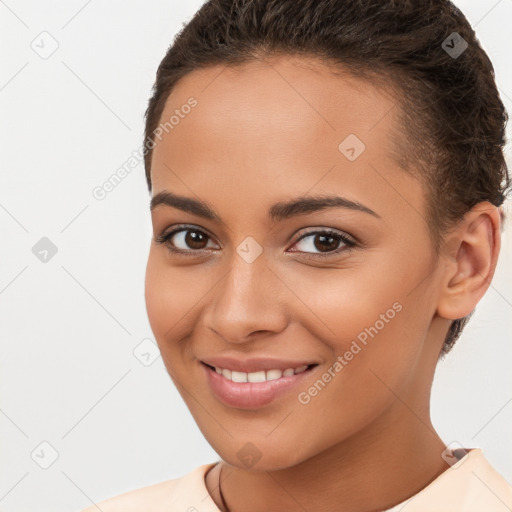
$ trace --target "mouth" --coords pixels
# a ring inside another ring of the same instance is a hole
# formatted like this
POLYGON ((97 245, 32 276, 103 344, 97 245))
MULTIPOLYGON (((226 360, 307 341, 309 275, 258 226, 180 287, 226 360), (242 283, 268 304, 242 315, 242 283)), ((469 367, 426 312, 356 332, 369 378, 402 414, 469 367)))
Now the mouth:
POLYGON ((279 397, 283 397, 308 378, 319 364, 315 363, 286 368, 285 369, 273 368, 251 372, 244 372, 216 366, 201 361, 201 365, 204 369, 209 387, 214 396, 225 405, 235 408, 244 409, 256 409, 269 404, 279 397))
POLYGON ((257 383, 266 382, 279 379, 283 377, 288 377, 308 371, 318 365, 315 363, 287 368, 283 370, 276 368, 251 372, 238 371, 230 369, 213 366, 203 362, 203 364, 228 380, 238 383, 257 383))

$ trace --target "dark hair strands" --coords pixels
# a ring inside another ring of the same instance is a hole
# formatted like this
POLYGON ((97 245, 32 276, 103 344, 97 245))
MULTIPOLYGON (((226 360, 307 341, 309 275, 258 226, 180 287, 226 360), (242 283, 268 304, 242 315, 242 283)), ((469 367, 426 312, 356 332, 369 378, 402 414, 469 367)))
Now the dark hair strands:
MULTIPOLYGON (((399 132, 393 135, 391 154, 400 167, 423 182, 427 192, 427 224, 436 252, 441 252, 443 235, 461 219, 476 204, 485 200, 500 208, 509 193, 511 182, 504 154, 505 132, 508 116, 497 89, 493 66, 465 16, 449 0, 207 0, 178 33, 159 66, 146 113, 145 144, 149 144, 159 123, 166 101, 179 80, 192 71, 218 65, 235 66, 278 54, 295 55, 322 61, 333 73, 367 80, 396 99, 395 115, 399 132), (470 46, 454 60, 440 45, 452 32, 457 32, 470 46)), ((449 353, 472 314, 453 321, 446 337, 440 358, 449 353)), ((151 149, 145 154, 145 169, 148 187, 151 192, 151 149)))

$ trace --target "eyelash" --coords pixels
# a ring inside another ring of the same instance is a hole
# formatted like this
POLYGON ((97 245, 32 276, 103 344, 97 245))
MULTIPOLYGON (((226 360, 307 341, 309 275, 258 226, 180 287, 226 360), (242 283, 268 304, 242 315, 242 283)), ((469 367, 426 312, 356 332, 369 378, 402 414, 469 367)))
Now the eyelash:
MULTIPOLYGON (((340 232, 328 228, 323 230, 310 231, 303 234, 293 245, 312 235, 319 235, 317 234, 332 236, 345 245, 335 250, 324 253, 311 253, 300 251, 290 251, 302 254, 307 259, 320 259, 325 258, 345 252, 351 251, 357 245, 355 241, 340 232)), ((173 254, 184 256, 196 255, 209 252, 208 249, 185 250, 176 248, 170 243, 170 239, 176 234, 183 231, 194 231, 202 234, 211 239, 207 233, 202 230, 190 225, 180 225, 171 231, 160 235, 155 239, 156 243, 164 245, 173 254)))

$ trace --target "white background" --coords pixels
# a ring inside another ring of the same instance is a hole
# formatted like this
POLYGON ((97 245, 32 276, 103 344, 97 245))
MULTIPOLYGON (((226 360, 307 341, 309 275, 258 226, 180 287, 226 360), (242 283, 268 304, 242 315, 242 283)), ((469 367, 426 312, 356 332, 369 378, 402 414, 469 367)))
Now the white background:
MULTIPOLYGON (((100 500, 134 488, 183 475, 199 465, 217 460, 218 456, 205 441, 165 371, 160 357, 146 367, 132 353, 141 340, 152 337, 144 305, 144 272, 151 234, 149 203, 142 162, 101 202, 92 196, 93 188, 105 182, 141 145, 144 113, 157 67, 177 31, 202 3, 197 0, 184 0, 28 2, 0 1, 1 66, 0 73, 1 134, 0 223, 1 227, 0 276, 1 395, 0 424, 1 433, 0 512, 76 511, 100 500), (32 253, 32 248, 42 237, 50 238, 58 252, 45 264, 32 253), (31 43, 50 48, 54 38, 59 48, 44 60, 31 48, 31 43), (36 464, 50 461, 51 451, 40 442, 49 442, 59 456, 47 470, 36 464)), ((511 267, 512 241, 510 225, 504 233, 502 255, 494 281, 454 351, 439 365, 433 392, 433 422, 446 444, 454 440, 466 447, 481 447, 492 465, 512 483, 512 371, 512 316, 511 267)), ((508 110, 512 111, 512 35, 506 20, 512 20, 512 1, 459 0, 455 3, 465 12, 494 64, 499 88, 508 110)))

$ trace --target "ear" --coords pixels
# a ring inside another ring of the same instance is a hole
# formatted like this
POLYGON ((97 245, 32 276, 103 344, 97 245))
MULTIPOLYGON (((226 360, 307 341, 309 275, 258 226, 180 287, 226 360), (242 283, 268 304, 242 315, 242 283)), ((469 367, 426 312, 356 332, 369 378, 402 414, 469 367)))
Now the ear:
POLYGON ((437 310, 437 314, 445 319, 456 320, 470 314, 489 287, 494 274, 501 245, 501 211, 489 202, 481 202, 474 206, 445 238, 440 255, 440 262, 444 268, 437 310))

